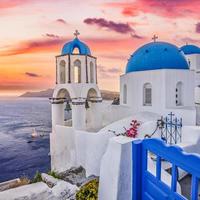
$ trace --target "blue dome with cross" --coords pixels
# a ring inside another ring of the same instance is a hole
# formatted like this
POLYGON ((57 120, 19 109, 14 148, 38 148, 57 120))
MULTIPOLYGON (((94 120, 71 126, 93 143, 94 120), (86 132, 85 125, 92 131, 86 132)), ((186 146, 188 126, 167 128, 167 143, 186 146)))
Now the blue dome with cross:
POLYGON ((73 54, 75 48, 76 50, 76 47, 79 51, 79 54, 82 55, 91 55, 91 52, 88 46, 84 43, 78 39, 79 32, 77 31, 75 31, 74 35, 76 36, 74 40, 67 43, 63 46, 62 51, 62 55, 69 54, 73 54))
POLYGON ((180 49, 176 46, 172 44, 165 42, 156 42, 156 41, 147 44, 141 47, 133 53, 128 61, 126 68, 126 73, 128 73, 138 71, 154 70, 161 69, 179 69, 188 70, 189 68, 188 64, 183 54, 180 49))
POLYGON ((200 48, 198 46, 192 45, 187 45, 189 44, 185 45, 180 48, 184 53, 185 55, 194 54, 200 54, 200 48))

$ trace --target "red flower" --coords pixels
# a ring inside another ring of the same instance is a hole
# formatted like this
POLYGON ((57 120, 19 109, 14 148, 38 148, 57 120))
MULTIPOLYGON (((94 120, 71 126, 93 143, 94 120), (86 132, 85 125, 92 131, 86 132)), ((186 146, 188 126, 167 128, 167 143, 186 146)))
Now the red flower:
POLYGON ((134 138, 138 135, 138 128, 140 125, 139 121, 138 123, 137 120, 132 120, 130 124, 131 128, 130 126, 130 129, 126 130, 126 136, 134 138))

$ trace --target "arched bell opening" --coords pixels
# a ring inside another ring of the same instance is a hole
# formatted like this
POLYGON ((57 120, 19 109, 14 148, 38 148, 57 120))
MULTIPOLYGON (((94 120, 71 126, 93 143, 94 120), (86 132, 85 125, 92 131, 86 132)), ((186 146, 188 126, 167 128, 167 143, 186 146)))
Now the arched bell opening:
POLYGON ((59 90, 59 91, 57 95, 57 99, 61 99, 63 103, 61 105, 63 108, 63 115, 64 113, 63 120, 63 124, 67 126, 72 126, 72 112, 71 97, 69 91, 66 89, 63 89, 59 90))
POLYGON ((87 93, 86 104, 85 103, 86 111, 86 126, 88 131, 92 130, 92 131, 96 130, 95 131, 101 126, 101 122, 100 103, 101 97, 98 96, 98 90, 97 92, 94 88, 90 88, 87 93))
POLYGON ((88 90, 87 97, 86 101, 90 102, 95 101, 98 97, 97 91, 93 88, 91 88, 88 90))

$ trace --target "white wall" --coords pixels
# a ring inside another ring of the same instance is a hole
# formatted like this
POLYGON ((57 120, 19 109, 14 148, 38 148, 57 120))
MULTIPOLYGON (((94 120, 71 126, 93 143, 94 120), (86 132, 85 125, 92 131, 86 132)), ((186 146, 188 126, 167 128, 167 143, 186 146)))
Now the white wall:
MULTIPOLYGON (((160 115, 166 115, 170 112, 174 112, 184 119, 185 125, 195 125, 196 121, 195 116, 196 116, 196 112, 194 108, 194 90, 195 86, 194 79, 195 72, 188 70, 177 70, 164 69, 160 70, 153 70, 137 72, 133 72, 125 74, 120 77, 120 99, 123 99, 123 85, 126 84, 127 86, 127 106, 129 106, 132 113, 147 111, 159 114, 160 115), (143 106, 143 87, 145 83, 151 83, 152 87, 152 106, 143 106), (183 106, 176 106, 176 85, 179 81, 183 82, 183 93, 182 97, 183 101, 183 106)), ((120 104, 125 105, 121 101, 120 104)))
MULTIPOLYGON (((132 108, 133 112, 141 112, 143 111, 158 112, 163 109, 165 102, 165 84, 164 80, 165 75, 163 70, 149 70, 151 71, 133 72, 125 74, 120 77, 120 98, 122 101, 123 97, 122 98, 123 92, 122 93, 123 88, 123 85, 126 84, 127 86, 127 105, 132 108), (144 106, 143 103, 143 88, 145 83, 150 83, 152 86, 152 106, 144 106)), ((124 102, 120 102, 121 105, 124 102)))
POLYGON ((76 158, 75 139, 75 134, 73 128, 64 126, 57 125, 56 128, 55 126, 56 131, 55 133, 51 133, 50 136, 51 156, 51 169, 55 171, 61 172, 74 166, 76 166, 76 158))
POLYGON ((188 64, 190 60, 190 68, 191 70, 200 71, 200 54, 191 54, 189 55, 185 55, 186 59, 188 62, 188 64))
POLYGON ((195 74, 193 71, 187 70, 165 70, 165 80, 166 88, 165 92, 166 102, 166 108, 176 107, 176 108, 180 107, 182 109, 180 106, 176 106, 176 97, 175 99, 176 91, 176 85, 178 82, 182 82, 183 84, 183 88, 182 86, 183 91, 183 95, 182 97, 184 106, 189 106, 193 107, 194 105, 194 97, 195 79, 195 74))
POLYGON ((103 126, 106 126, 114 122, 129 116, 132 114, 131 109, 129 106, 121 105, 106 105, 108 106, 104 107, 103 112, 103 126))

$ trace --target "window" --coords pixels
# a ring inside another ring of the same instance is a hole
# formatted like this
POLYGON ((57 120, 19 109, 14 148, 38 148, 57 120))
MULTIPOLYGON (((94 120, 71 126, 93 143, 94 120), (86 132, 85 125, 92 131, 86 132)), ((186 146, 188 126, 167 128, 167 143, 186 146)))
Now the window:
POLYGON ((123 104, 127 104, 127 86, 126 83, 123 87, 123 104))
POLYGON ((145 85, 144 83, 143 94, 143 102, 144 106, 151 106, 152 104, 152 87, 150 83, 146 83, 145 85))
POLYGON ((64 84, 66 81, 66 73, 65 66, 66 64, 64 60, 63 59, 60 63, 60 84, 64 84))
POLYGON ((75 62, 74 60, 74 83, 81 83, 81 64, 80 60, 76 60, 75 62))
POLYGON ((182 106, 183 104, 183 83, 182 82, 178 82, 176 85, 176 92, 175 96, 176 102, 176 106, 182 106))
POLYGON ((90 83, 94 83, 94 65, 91 61, 90 64, 90 83))

